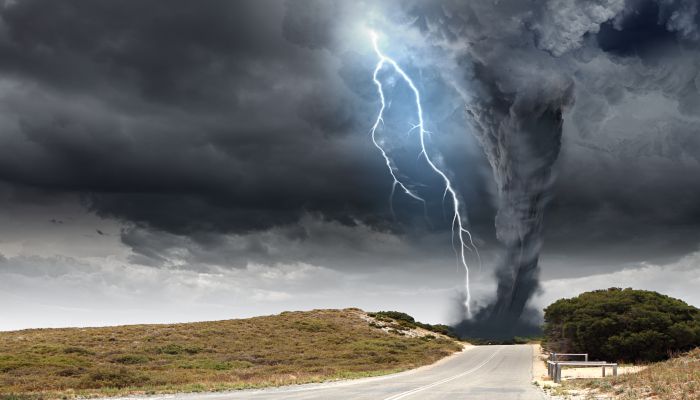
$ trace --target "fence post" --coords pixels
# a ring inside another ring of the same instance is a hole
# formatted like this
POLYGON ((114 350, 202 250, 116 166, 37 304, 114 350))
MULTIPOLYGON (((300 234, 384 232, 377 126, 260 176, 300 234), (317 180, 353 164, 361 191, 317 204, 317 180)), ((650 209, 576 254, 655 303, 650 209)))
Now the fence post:
POLYGON ((585 362, 586 362, 590 361, 588 359, 588 353, 585 353, 585 362))
POLYGON ((616 363, 613 367, 613 376, 617 376, 617 365, 616 363))
POLYGON ((604 366, 602 366, 602 377, 605 377, 606 375, 606 367, 604 366))
POLYGON ((555 365, 555 383, 560 383, 561 381, 561 374, 562 366, 558 363, 556 364, 555 365))

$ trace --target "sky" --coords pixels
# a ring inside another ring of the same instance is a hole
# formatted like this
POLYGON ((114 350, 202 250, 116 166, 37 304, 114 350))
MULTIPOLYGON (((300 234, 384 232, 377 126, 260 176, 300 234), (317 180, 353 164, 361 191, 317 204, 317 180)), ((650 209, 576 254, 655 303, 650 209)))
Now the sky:
POLYGON ((488 113, 497 100, 493 87, 509 102, 549 96, 553 84, 568 91, 561 109, 561 143, 546 191, 538 288, 529 304, 536 309, 579 292, 616 286, 656 290, 700 307, 700 84, 700 14, 695 0, 368 1, 346 2, 335 0, 150 1, 4 0, 0 12, 0 329, 172 322, 236 318, 318 308, 359 307, 368 310, 401 310, 429 323, 459 321, 465 274, 452 248, 449 207, 441 180, 420 159, 414 130, 415 114, 410 91, 388 72, 382 72, 390 105, 380 134, 401 175, 426 201, 425 206, 398 191, 391 201, 392 177, 368 134, 380 108, 372 73, 377 61, 368 32, 375 29, 383 50, 403 65, 421 90, 431 153, 452 179, 463 203, 465 219, 482 259, 469 252, 472 304, 481 308, 492 300, 503 249, 494 222, 503 195, 471 109, 488 113))

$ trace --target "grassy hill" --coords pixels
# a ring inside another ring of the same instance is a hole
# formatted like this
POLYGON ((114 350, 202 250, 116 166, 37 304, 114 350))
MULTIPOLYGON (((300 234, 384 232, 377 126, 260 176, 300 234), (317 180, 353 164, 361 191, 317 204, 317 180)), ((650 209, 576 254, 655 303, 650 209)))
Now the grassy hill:
POLYGON ((384 315, 371 316, 358 309, 316 310, 308 312, 286 312, 279 315, 235 320, 162 325, 137 325, 97 328, 39 329, 0 333, 0 399, 55 398, 89 395, 107 395, 236 389, 302 383, 385 374, 429 364, 462 348, 458 343, 447 337, 384 315))
POLYGON ((637 373, 615 377, 569 381, 565 383, 565 389, 586 389, 590 398, 605 395, 612 399, 629 400, 651 399, 664 400, 691 399, 700 399, 700 348, 673 358, 667 361, 651 364, 645 369, 637 373))

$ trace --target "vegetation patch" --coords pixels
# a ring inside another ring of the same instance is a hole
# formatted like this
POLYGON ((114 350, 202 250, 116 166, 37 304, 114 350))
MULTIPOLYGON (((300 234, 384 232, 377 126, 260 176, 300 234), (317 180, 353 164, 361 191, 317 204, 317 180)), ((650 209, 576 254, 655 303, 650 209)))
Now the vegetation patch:
POLYGON ((187 362, 179 365, 180 368, 187 369, 200 369, 222 371, 226 371, 236 369, 241 369, 250 368, 254 366, 254 364, 248 361, 219 361, 208 359, 198 360, 191 362, 187 362))
POLYGON ((309 312, 286 312, 279 315, 246 319, 169 325, 137 325, 99 328, 37 329, 0 333, 0 400, 24 400, 184 392, 252 388, 371 376, 395 372, 428 364, 461 349, 457 342, 439 335, 428 338, 391 335, 370 326, 365 313, 357 309, 341 310, 317 310, 309 312))
MULTIPOLYGON (((397 311, 379 311, 366 314, 378 321, 390 324, 389 327, 393 329, 392 333, 401 334, 402 331, 419 328, 457 339, 458 337, 455 331, 449 326, 442 324, 430 324, 418 322, 411 316, 405 313, 397 311)), ((371 321, 370 326, 377 328, 381 328, 381 325, 371 321)))
POLYGON ((63 353, 68 354, 75 354, 85 356, 95 354, 89 350, 82 347, 74 346, 68 346, 63 349, 63 353))
POLYGON ((145 375, 126 368, 121 368, 117 369, 103 369, 90 372, 80 380, 78 387, 87 389, 96 388, 126 388, 132 386, 139 386, 149 381, 149 377, 145 375))
POLYGON ((149 357, 139 354, 129 354, 125 355, 118 356, 113 359, 113 362, 121 364, 131 365, 147 363, 149 361, 149 357))
POLYGON ((700 345, 700 310, 676 299, 652 291, 612 288, 584 293, 575 298, 558 300, 545 309, 544 319, 545 347, 551 351, 571 353, 589 353, 590 359, 627 362, 656 361, 667 359, 670 354, 687 351, 700 345))
POLYGON ((197 354, 202 350, 201 347, 176 344, 171 343, 164 346, 158 347, 155 349, 156 353, 172 355, 183 355, 181 354, 190 355, 197 354))
POLYGON ((590 379, 566 381, 564 385, 564 392, 573 389, 591 391, 591 398, 595 398, 595 393, 611 395, 614 399, 625 400, 653 399, 662 400, 693 399, 700 399, 700 347, 685 354, 681 354, 666 361, 652 364, 647 368, 637 373, 599 379, 590 379))

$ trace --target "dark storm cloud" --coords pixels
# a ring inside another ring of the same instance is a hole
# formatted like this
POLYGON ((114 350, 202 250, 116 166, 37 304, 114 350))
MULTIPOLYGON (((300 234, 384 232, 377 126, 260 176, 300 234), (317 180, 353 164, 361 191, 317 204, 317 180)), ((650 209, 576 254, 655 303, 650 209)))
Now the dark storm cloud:
POLYGON ((356 115, 367 115, 373 105, 347 89, 325 53, 308 50, 286 41, 283 35, 284 6, 278 1, 235 2, 215 1, 197 4, 188 1, 163 3, 154 1, 133 3, 62 1, 21 1, 3 6, 0 45, 0 72, 3 86, 0 178, 15 184, 83 193, 88 206, 100 215, 111 216, 179 233, 199 231, 246 232, 295 222, 306 211, 319 211, 330 218, 351 223, 351 215, 363 217, 376 208, 385 209, 385 179, 371 172, 381 166, 360 133, 367 127, 356 115))
POLYGON ((700 45, 697 33, 698 26, 697 1, 642 1, 624 1, 624 9, 613 18, 601 24, 598 33, 582 41, 582 46, 571 54, 575 60, 576 102, 565 123, 565 141, 550 227, 552 245, 561 252, 584 250, 596 254, 608 254, 615 258, 660 259, 694 250, 700 240, 700 187, 694 182, 700 171, 700 121, 698 117, 700 110, 700 45), (576 240, 563 241, 563 236, 575 236, 576 240))
POLYGON ((471 39, 471 53, 479 60, 495 54, 495 69, 513 70, 513 80, 520 78, 517 71, 530 63, 540 69, 553 68, 573 78, 575 103, 564 117, 563 147, 551 214, 546 218, 553 250, 577 247, 579 251, 594 244, 593 251, 616 244, 626 249, 629 242, 638 242, 638 250, 631 253, 621 249, 629 257, 650 257, 653 249, 665 254, 691 250, 700 241, 700 187, 693 182, 700 172, 700 143, 697 138, 700 131, 700 49, 698 41, 698 3, 694 1, 612 0, 590 1, 562 1, 550 0, 518 5, 512 2, 474 3, 466 11, 454 2, 444 2, 442 6, 450 16, 437 18, 454 31, 471 39), (674 238, 674 246, 647 246, 665 236, 674 238), (554 64, 547 64, 545 51, 555 57, 554 64))
MULTIPOLYGON (((153 1, 134 3, 60 1, 25 1, 6 4, 2 9, 0 45, 0 72, 3 84, 0 150, 0 179, 16 185, 82 193, 85 205, 100 216, 117 218, 177 234, 253 232, 296 223, 306 212, 319 213, 325 218, 353 226, 357 219, 383 229, 390 227, 387 200, 390 184, 375 151, 365 134, 376 111, 374 94, 369 72, 374 61, 337 45, 336 23, 341 7, 339 3, 304 3, 212 1, 196 5, 185 1, 165 4, 153 1)), ((407 204, 407 223, 416 206, 407 204)), ((452 146, 455 160, 460 160, 459 146, 452 146)))
MULTIPOLYGON (((225 1, 190 2, 40 1, 4 2, 0 18, 0 180, 49 201, 54 194, 79 193, 87 207, 99 215, 123 220, 130 226, 121 237, 146 264, 163 265, 177 248, 192 249, 190 263, 205 262, 218 251, 237 264, 249 260, 272 263, 284 254, 264 247, 265 241, 292 247, 297 239, 322 253, 323 236, 370 249, 372 243, 351 236, 320 234, 288 239, 313 216, 333 226, 338 221, 357 236, 399 227, 388 214, 389 179, 366 134, 377 103, 369 74, 375 60, 367 56, 365 38, 351 36, 354 24, 372 21, 392 35, 387 40, 412 73, 420 74, 430 118, 440 134, 434 136, 465 198, 480 238, 493 241, 493 207, 487 193, 497 194, 480 148, 476 147, 460 93, 477 96, 487 93, 474 83, 474 64, 490 65, 489 74, 505 77, 513 70, 520 74, 501 80, 504 92, 519 90, 520 78, 555 70, 573 79, 575 104, 565 114, 559 175, 545 229, 551 251, 626 242, 648 243, 670 231, 685 250, 698 241, 700 187, 692 181, 700 172, 699 112, 700 108, 697 1, 644 1, 638 0, 473 2, 466 7, 461 2, 225 1), (245 235, 251 235, 250 242, 238 248, 245 235)), ((398 197, 399 222, 408 224, 420 218, 420 208, 398 197)), ((361 254, 334 249, 315 261, 333 263, 333 251, 351 258, 361 254)), ((438 216, 431 225, 438 231, 446 227, 438 216)), ((293 258, 314 258, 301 250, 293 258)), ((419 254, 430 254, 429 246, 419 247, 419 254)))
POLYGON ((444 233, 397 236, 390 232, 381 232, 368 225, 358 223, 352 226, 338 222, 323 221, 318 215, 307 214, 303 216, 297 224, 277 227, 269 230, 241 235, 231 234, 227 235, 204 233, 182 235, 131 226, 121 231, 121 241, 133 249, 131 260, 134 264, 205 271, 213 267, 246 268, 249 264, 270 265, 308 263, 338 270, 353 270, 357 272, 392 270, 399 269, 408 273, 422 270, 428 266, 435 268, 454 265, 456 270, 457 262, 451 249, 449 236, 444 233))

